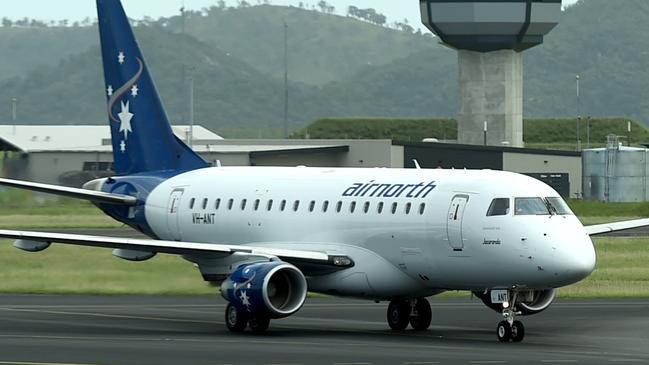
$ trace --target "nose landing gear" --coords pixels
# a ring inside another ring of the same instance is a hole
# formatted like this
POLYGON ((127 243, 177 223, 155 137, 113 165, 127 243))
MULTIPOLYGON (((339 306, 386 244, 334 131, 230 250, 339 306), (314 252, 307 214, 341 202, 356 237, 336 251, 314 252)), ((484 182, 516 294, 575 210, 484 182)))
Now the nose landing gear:
POLYGON ((520 342, 524 339, 525 333, 525 327, 521 321, 515 320, 515 316, 521 313, 515 311, 514 307, 517 297, 517 293, 514 291, 510 301, 503 303, 503 309, 502 314, 505 319, 498 324, 496 333, 497 337, 500 342, 520 342))
POLYGON ((405 330, 408 326, 409 323, 413 329, 419 331, 427 330, 431 324, 432 318, 432 311, 429 303, 426 298, 415 298, 417 299, 403 300, 394 300, 389 303, 387 314, 387 320, 391 329, 399 331, 405 330))

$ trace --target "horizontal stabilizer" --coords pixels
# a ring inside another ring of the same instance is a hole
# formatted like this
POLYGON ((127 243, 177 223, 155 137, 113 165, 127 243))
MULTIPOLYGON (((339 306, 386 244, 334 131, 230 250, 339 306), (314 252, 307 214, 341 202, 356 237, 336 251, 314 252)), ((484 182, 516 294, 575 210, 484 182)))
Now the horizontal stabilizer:
POLYGON ((640 227, 649 226, 649 219, 639 219, 635 220, 632 220, 617 222, 594 225, 587 226, 585 227, 586 231, 590 236, 631 229, 640 227))
POLYGON ((62 186, 24 181, 0 178, 0 185, 39 192, 91 201, 101 203, 123 205, 131 206, 136 205, 137 201, 136 197, 130 196, 103 192, 62 186))

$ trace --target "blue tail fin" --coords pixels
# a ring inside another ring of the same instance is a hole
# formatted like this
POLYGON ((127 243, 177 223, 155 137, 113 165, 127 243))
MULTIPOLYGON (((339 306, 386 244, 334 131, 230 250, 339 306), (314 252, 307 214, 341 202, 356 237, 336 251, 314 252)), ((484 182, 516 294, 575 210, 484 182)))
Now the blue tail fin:
POLYGON ((123 8, 119 0, 97 0, 99 27, 108 105, 107 109, 111 131, 115 169, 118 176, 151 171, 174 170, 191 170, 207 167, 207 163, 174 135, 167 116, 123 8))

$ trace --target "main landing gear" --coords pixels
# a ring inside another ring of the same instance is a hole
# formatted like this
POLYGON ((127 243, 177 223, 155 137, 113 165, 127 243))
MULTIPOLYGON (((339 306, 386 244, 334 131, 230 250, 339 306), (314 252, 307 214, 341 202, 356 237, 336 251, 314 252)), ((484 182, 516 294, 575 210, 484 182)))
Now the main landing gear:
POLYGON ((260 333, 264 332, 268 329, 270 322, 270 318, 266 317, 251 317, 240 311, 234 306, 232 304, 228 304, 225 313, 225 319, 226 325, 231 332, 242 332, 249 326, 252 331, 256 333, 260 333))
POLYGON ((511 300, 503 303, 503 309, 502 314, 505 319, 498 324, 496 333, 497 337, 500 342, 520 342, 524 339, 525 333, 525 327, 521 321, 515 320, 515 316, 520 313, 516 311, 514 307, 517 299, 517 292, 513 291, 510 295, 511 300))
POLYGON ((432 311, 428 300, 424 298, 415 298, 417 299, 403 300, 394 300, 390 302, 387 312, 387 320, 391 329, 400 331, 404 330, 408 327, 409 323, 413 329, 419 331, 427 330, 431 324, 432 318, 432 311))

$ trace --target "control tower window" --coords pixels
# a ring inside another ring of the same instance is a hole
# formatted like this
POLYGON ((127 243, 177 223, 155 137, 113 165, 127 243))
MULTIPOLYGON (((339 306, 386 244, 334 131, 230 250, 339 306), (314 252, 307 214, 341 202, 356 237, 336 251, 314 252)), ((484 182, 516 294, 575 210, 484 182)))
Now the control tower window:
POLYGON ((510 210, 510 198, 497 198, 492 201, 487 213, 487 216, 501 216, 508 215, 510 210))
POLYGON ((515 215, 550 215, 548 208, 542 198, 536 197, 538 198, 515 198, 515 215))

